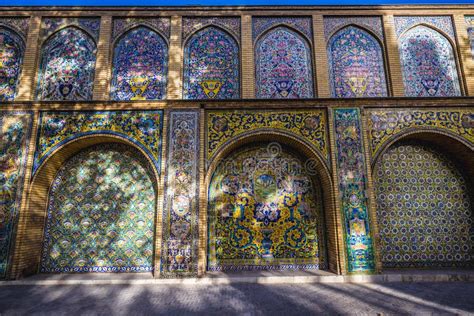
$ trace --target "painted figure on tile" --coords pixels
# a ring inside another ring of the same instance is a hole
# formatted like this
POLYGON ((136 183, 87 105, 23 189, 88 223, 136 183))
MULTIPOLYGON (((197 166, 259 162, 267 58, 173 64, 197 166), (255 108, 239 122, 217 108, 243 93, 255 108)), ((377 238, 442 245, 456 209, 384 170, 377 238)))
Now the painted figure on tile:
POLYGON ((256 93, 258 98, 310 98, 314 96, 313 91, 312 66, 311 48, 307 41, 299 34, 285 27, 280 26, 271 30, 260 38, 256 44, 255 54, 256 62, 256 93))
POLYGON ((209 190, 209 253, 208 270, 217 270, 308 268, 324 267, 324 242, 322 236, 322 204, 319 187, 307 173, 302 160, 285 149, 279 152, 274 152, 263 146, 258 145, 236 151, 218 165, 213 175, 209 190))
POLYGON ((235 39, 228 33, 222 29, 214 26, 209 26, 199 31, 190 38, 185 45, 184 56, 184 78, 183 99, 235 99, 240 97, 240 77, 239 46, 235 39))
POLYGON ((460 86, 453 48, 448 39, 435 30, 427 26, 421 25, 413 28, 402 34, 399 40, 400 57, 405 88, 405 95, 414 97, 421 96, 425 97, 436 96, 446 97, 453 96, 461 96, 460 86))
POLYGON ((47 214, 44 245, 41 262, 41 272, 140 272, 153 270, 155 207, 156 193, 148 162, 136 149, 125 145, 115 144, 107 144, 88 148, 76 155, 65 163, 56 176, 51 188, 47 214))
POLYGON ((382 48, 377 39, 366 31, 358 27, 353 26, 349 26, 342 29, 332 36, 328 43, 329 70, 333 97, 380 97, 387 96, 387 89, 382 48))
POLYGON ((14 100, 17 90, 22 61, 25 47, 24 46, 24 42, 22 38, 14 32, 4 27, 0 27, 0 101, 10 101, 14 100))
POLYGON ((53 101, 70 100, 78 101, 83 100, 92 100, 96 55, 96 46, 92 38, 85 32, 75 27, 67 27, 57 32, 48 39, 43 46, 40 67, 40 73, 37 98, 41 100, 53 101))
POLYGON ((168 51, 168 47, 162 36, 149 28, 140 26, 127 32, 123 37, 119 39, 115 46, 114 52, 113 73, 111 92, 111 96, 113 100, 159 100, 166 98, 168 51))

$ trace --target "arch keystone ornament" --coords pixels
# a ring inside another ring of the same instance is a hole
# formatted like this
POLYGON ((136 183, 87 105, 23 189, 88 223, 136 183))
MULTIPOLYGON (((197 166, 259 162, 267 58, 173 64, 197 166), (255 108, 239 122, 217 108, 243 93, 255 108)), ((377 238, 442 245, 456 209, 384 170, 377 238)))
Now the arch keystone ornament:
POLYGON ((361 272, 374 272, 375 265, 373 239, 371 235, 370 221, 368 212, 367 173, 364 151, 360 109, 356 108, 339 108, 333 110, 336 152, 336 168, 338 183, 340 194, 340 202, 345 230, 345 236, 348 267, 348 273, 361 272))

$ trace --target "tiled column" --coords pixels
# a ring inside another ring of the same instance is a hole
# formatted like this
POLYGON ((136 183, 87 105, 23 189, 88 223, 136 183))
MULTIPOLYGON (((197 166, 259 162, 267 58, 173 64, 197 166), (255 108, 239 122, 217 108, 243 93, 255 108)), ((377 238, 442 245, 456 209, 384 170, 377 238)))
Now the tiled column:
MULTIPOLYGON (((464 15, 454 15, 453 17, 457 40, 460 56, 459 55, 461 70, 463 75, 467 90, 465 94, 469 96, 474 96, 474 62, 473 53, 471 50, 471 44, 469 36, 467 29, 469 25, 466 21, 464 15)), ((474 21, 471 27, 474 28, 474 21)))
POLYGON ((93 99, 96 100, 108 100, 109 98, 110 79, 111 67, 110 52, 112 24, 112 16, 102 16, 101 20, 99 38, 97 46, 96 64, 94 84, 93 99))
POLYGON ((335 167, 337 184, 339 192, 338 198, 343 220, 345 245, 347 264, 346 269, 348 273, 368 273, 375 271, 374 248, 369 210, 368 187, 367 178, 368 172, 367 168, 360 110, 356 108, 337 108, 332 110, 335 157, 335 167))
POLYGON ((170 44, 169 47, 169 61, 168 76, 167 99, 182 99, 182 69, 183 65, 182 46, 182 20, 181 16, 173 16, 171 19, 170 44))
POLYGON ((328 65, 328 61, 325 36, 324 35, 324 23, 322 15, 313 15, 313 31, 314 53, 315 67, 317 87, 317 96, 322 98, 331 97, 329 81, 328 65))
POLYGON ((17 101, 21 101, 32 100, 34 97, 35 86, 36 80, 36 67, 39 56, 40 51, 38 46, 39 44, 39 36, 41 25, 41 16, 33 16, 30 18, 29 25, 26 46, 25 52, 23 60, 21 75, 19 83, 19 87, 18 94, 16 98, 17 101))
POLYGON ((392 89, 392 95, 396 97, 401 97, 405 95, 401 66, 399 54, 398 40, 395 29, 394 19, 394 15, 383 15, 383 22, 386 41, 387 52, 389 67, 390 68, 386 70, 390 73, 390 78, 392 89))
POLYGON ((251 98, 255 98, 255 71, 254 54, 252 34, 252 17, 249 15, 243 15, 241 18, 241 52, 242 72, 241 76, 242 88, 242 98, 247 99, 251 98))

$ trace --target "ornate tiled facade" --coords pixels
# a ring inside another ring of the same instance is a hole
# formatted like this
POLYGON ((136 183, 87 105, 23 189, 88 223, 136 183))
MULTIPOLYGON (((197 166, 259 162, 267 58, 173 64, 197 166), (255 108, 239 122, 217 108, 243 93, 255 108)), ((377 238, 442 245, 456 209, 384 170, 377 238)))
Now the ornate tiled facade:
POLYGON ((147 27, 139 25, 125 33, 115 44, 111 93, 112 100, 155 100, 164 99, 166 96, 168 53, 168 45, 160 34, 147 27))
POLYGON ((169 117, 169 128, 168 133, 170 141, 168 145, 168 169, 166 181, 166 187, 165 206, 163 218, 163 239, 162 262, 162 273, 166 276, 184 276, 197 274, 197 257, 199 236, 198 231, 198 204, 199 186, 198 181, 199 133, 199 111, 172 111, 169 117))
POLYGON ((256 86, 257 84, 256 95, 259 98, 310 98, 314 96, 313 85, 312 56, 312 52, 311 47, 307 40, 299 34, 286 26, 279 26, 270 30, 259 38, 255 45, 255 50, 256 86))
POLYGON ((208 211, 209 227, 208 270, 295 269, 299 268, 316 269, 324 262, 321 238, 322 227, 320 190, 313 182, 305 167, 303 160, 279 147, 273 148, 275 144, 270 143, 265 146, 250 147, 236 152, 222 160, 214 172, 209 189, 209 206, 208 211))
POLYGON ((14 243, 14 234, 20 211, 23 188, 24 175, 26 170, 26 161, 29 151, 29 140, 31 132, 32 122, 32 112, 0 112, 0 217, 0 277, 3 278, 6 276, 12 248, 14 243))
POLYGON ((125 145, 101 145, 97 147, 92 147, 68 160, 60 170, 52 183, 48 206, 43 250, 41 260, 41 272, 140 272, 153 270, 153 259, 156 192, 152 180, 153 173, 148 171, 147 162, 138 152, 125 145))
POLYGON ((377 217, 380 225, 382 263, 387 267, 393 268, 400 267, 432 267, 467 266, 473 261, 474 239, 472 208, 466 181, 458 169, 450 159, 435 149, 419 143, 409 142, 395 145, 385 152, 378 160, 374 172, 377 201, 377 217))
POLYGON ((40 129, 38 135, 34 164, 34 171, 57 149, 63 145, 77 138, 95 134, 114 135, 125 139, 133 143, 145 151, 153 163, 154 167, 160 171, 161 145, 162 121, 163 116, 162 111, 142 111, 138 112, 132 111, 99 111, 97 112, 50 112, 42 113, 40 119, 40 129))
POLYGON ((334 116, 334 130, 336 138, 335 143, 337 151, 336 156, 336 167, 339 185, 339 193, 341 197, 341 207, 343 214, 343 218, 346 237, 348 269, 350 272, 359 271, 372 271, 375 265, 373 245, 373 239, 371 236, 371 228, 368 210, 367 187, 367 172, 364 153, 363 135, 361 121, 361 116, 358 109, 350 108, 346 109, 335 109, 333 114, 334 116))
POLYGON ((321 269, 338 274, 379 273, 388 268, 474 267, 473 207, 474 149, 473 6, 359 7, 357 11, 348 8, 304 7, 185 8, 81 9, 23 10, 0 7, 0 235, 0 278, 13 279, 40 272, 146 272, 162 278, 195 277, 214 271, 321 269))
POLYGON ((234 37, 222 29, 214 26, 209 26, 200 30, 194 34, 187 40, 184 51, 184 84, 183 99, 235 99, 240 97, 240 77, 239 46, 234 37))
POLYGON ((449 36, 452 41, 454 40, 452 21, 450 17, 396 17, 395 22, 397 33, 399 37, 399 47, 401 64, 405 87, 405 94, 408 96, 457 96, 461 95, 455 55, 453 46, 446 36, 449 36))
POLYGON ((96 46, 91 36, 75 26, 68 26, 51 35, 45 42, 42 48, 37 96, 38 100, 53 101, 60 100, 75 101, 92 99, 93 89, 93 80, 95 72, 96 54, 96 46))

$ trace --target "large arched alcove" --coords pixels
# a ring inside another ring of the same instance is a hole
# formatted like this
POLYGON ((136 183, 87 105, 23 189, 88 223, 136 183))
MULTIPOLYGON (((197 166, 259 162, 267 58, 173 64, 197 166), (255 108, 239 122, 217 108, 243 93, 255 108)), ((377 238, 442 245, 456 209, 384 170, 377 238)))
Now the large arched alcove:
POLYGON ((340 219, 334 211, 332 186, 329 174, 318 157, 302 144, 279 135, 270 138, 266 135, 255 135, 237 140, 222 150, 211 164, 207 175, 208 193, 207 270, 213 271, 220 270, 227 271, 275 269, 328 269, 337 273, 341 272, 340 245, 337 229, 340 219), (268 139, 279 140, 270 143, 268 139))
POLYGON ((472 182, 474 157, 472 150, 462 143, 446 135, 429 132, 422 132, 408 135, 396 140, 379 155, 373 169, 373 176, 377 207, 377 219, 380 237, 379 244, 383 268, 419 268, 472 267, 474 262, 474 222, 472 182))
POLYGON ((155 231, 158 176, 149 159, 141 149, 128 141, 119 137, 108 135, 93 135, 74 140, 61 147, 40 166, 33 179, 29 192, 26 212, 21 214, 17 245, 15 251, 12 276, 17 277, 40 272, 136 272, 153 271, 155 248, 155 231))

